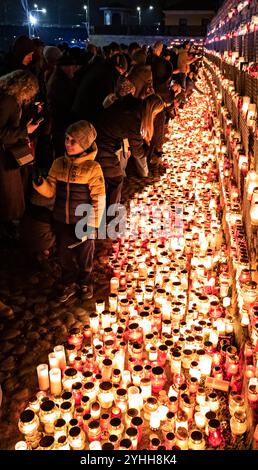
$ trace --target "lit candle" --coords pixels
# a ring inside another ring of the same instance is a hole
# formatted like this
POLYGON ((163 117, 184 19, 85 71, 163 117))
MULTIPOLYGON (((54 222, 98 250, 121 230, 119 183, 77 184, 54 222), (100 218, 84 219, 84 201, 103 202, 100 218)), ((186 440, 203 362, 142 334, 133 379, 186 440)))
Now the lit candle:
POLYGON ((48 356, 49 360, 50 369, 54 368, 58 368, 59 366, 59 360, 57 354, 55 352, 51 352, 48 356))
POLYGON ((212 361, 212 357, 206 354, 200 357, 199 365, 201 373, 201 375, 206 376, 210 375, 211 371, 212 361))
POLYGON ((118 277, 112 277, 110 281, 110 290, 112 294, 116 294, 119 288, 119 281, 118 277))
POLYGON ((48 390, 49 386, 48 366, 47 364, 46 364, 40 364, 37 368, 38 381, 39 385, 39 389, 45 391, 43 390, 48 390))
POLYGON ((54 347, 54 353, 55 353, 58 360, 58 367, 62 370, 64 370, 66 366, 66 361, 65 350, 63 345, 58 345, 54 347))
POLYGON ((198 412, 196 412, 194 416, 195 423, 198 428, 201 429, 205 428, 206 424, 205 414, 204 416, 202 413, 198 412))
POLYGON ((61 370, 58 368, 52 368, 49 373, 50 381, 50 390, 52 395, 60 395, 62 390, 61 374, 61 370))
POLYGON ((155 431, 159 429, 160 427, 160 416, 158 412, 152 412, 150 415, 150 429, 155 431))

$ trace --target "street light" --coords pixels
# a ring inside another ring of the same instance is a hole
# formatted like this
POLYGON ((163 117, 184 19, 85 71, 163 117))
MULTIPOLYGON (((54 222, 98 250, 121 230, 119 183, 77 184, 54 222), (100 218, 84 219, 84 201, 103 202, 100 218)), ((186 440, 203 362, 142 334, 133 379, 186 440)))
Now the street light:
POLYGON ((137 6, 138 16, 138 24, 141 25, 141 7, 139 6, 137 6))
POLYGON ((88 0, 87 5, 84 5, 83 8, 85 11, 85 23, 87 31, 88 36, 89 38, 90 32, 90 17, 89 4, 89 0, 88 0))
POLYGON ((41 13, 46 14, 47 12, 46 8, 39 9, 37 4, 34 4, 34 9, 30 10, 27 11, 28 24, 29 36, 29 37, 34 36, 34 28, 37 23, 39 23, 39 18, 36 16, 32 14, 35 13, 41 13))
POLYGON ((149 8, 149 10, 154 10, 154 6, 150 5, 149 8))

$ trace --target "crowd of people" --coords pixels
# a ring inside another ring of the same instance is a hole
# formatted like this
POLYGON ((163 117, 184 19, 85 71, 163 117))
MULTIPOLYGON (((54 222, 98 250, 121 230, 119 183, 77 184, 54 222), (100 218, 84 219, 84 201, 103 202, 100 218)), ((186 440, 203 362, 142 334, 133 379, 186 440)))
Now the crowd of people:
POLYGON ((160 41, 149 48, 133 43, 128 46, 112 43, 101 49, 90 43, 86 49, 70 48, 64 43, 60 47, 44 45, 40 40, 22 36, 18 38, 0 66, 0 240, 19 237, 19 242, 29 257, 39 259, 50 254, 56 246, 62 269, 62 291, 59 295, 60 301, 65 301, 79 289, 87 300, 93 297, 92 271, 94 256, 94 241, 96 230, 103 221, 103 214, 114 204, 119 204, 123 185, 128 172, 140 178, 147 178, 152 167, 158 164, 161 156, 168 121, 176 116, 194 90, 201 92, 196 86, 201 59, 200 53, 186 40, 181 47, 166 48, 160 41), (80 218, 77 209, 82 204, 89 204, 94 210, 87 217, 87 237, 79 238, 75 228, 80 218))

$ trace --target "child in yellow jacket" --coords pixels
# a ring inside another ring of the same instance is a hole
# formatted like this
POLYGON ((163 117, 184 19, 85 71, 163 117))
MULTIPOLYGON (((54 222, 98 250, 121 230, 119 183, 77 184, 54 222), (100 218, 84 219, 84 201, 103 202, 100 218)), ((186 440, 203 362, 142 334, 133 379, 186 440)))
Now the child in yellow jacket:
POLYGON ((95 141, 97 134, 93 125, 87 121, 78 121, 67 128, 65 138, 66 155, 54 161, 46 179, 40 178, 34 182, 34 188, 42 195, 50 198, 55 196, 55 201, 53 213, 57 243, 63 274, 63 283, 65 287, 59 299, 62 303, 76 293, 78 283, 85 298, 93 298, 93 288, 91 276, 95 245, 95 229, 99 228, 105 207, 105 186, 103 174, 100 165, 95 160, 97 153, 97 147, 95 141), (86 211, 86 219, 81 218, 86 211), (86 230, 82 226, 86 226, 86 230))

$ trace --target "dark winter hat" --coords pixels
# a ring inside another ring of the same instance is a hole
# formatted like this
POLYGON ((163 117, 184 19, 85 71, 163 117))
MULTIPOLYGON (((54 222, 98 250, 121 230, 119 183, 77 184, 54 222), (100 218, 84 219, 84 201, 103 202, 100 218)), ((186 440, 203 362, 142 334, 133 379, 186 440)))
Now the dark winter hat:
POLYGON ((90 147, 96 139, 97 135, 96 129, 94 127, 91 123, 85 120, 81 120, 72 124, 67 128, 66 133, 73 137, 80 146, 85 150, 86 150, 90 147))
POLYGON ((147 58, 147 54, 141 49, 136 51, 133 54, 132 59, 136 64, 141 65, 145 65, 147 58))
POLYGON ((17 58, 21 63, 24 58, 27 55, 32 52, 34 52, 34 46, 32 41, 28 36, 24 35, 18 37, 15 41, 13 45, 13 52, 16 58, 17 58))
POLYGON ((62 55, 62 53, 60 49, 58 47, 54 46, 45 46, 43 51, 43 55, 47 63, 54 64, 56 64, 59 59, 62 55))

